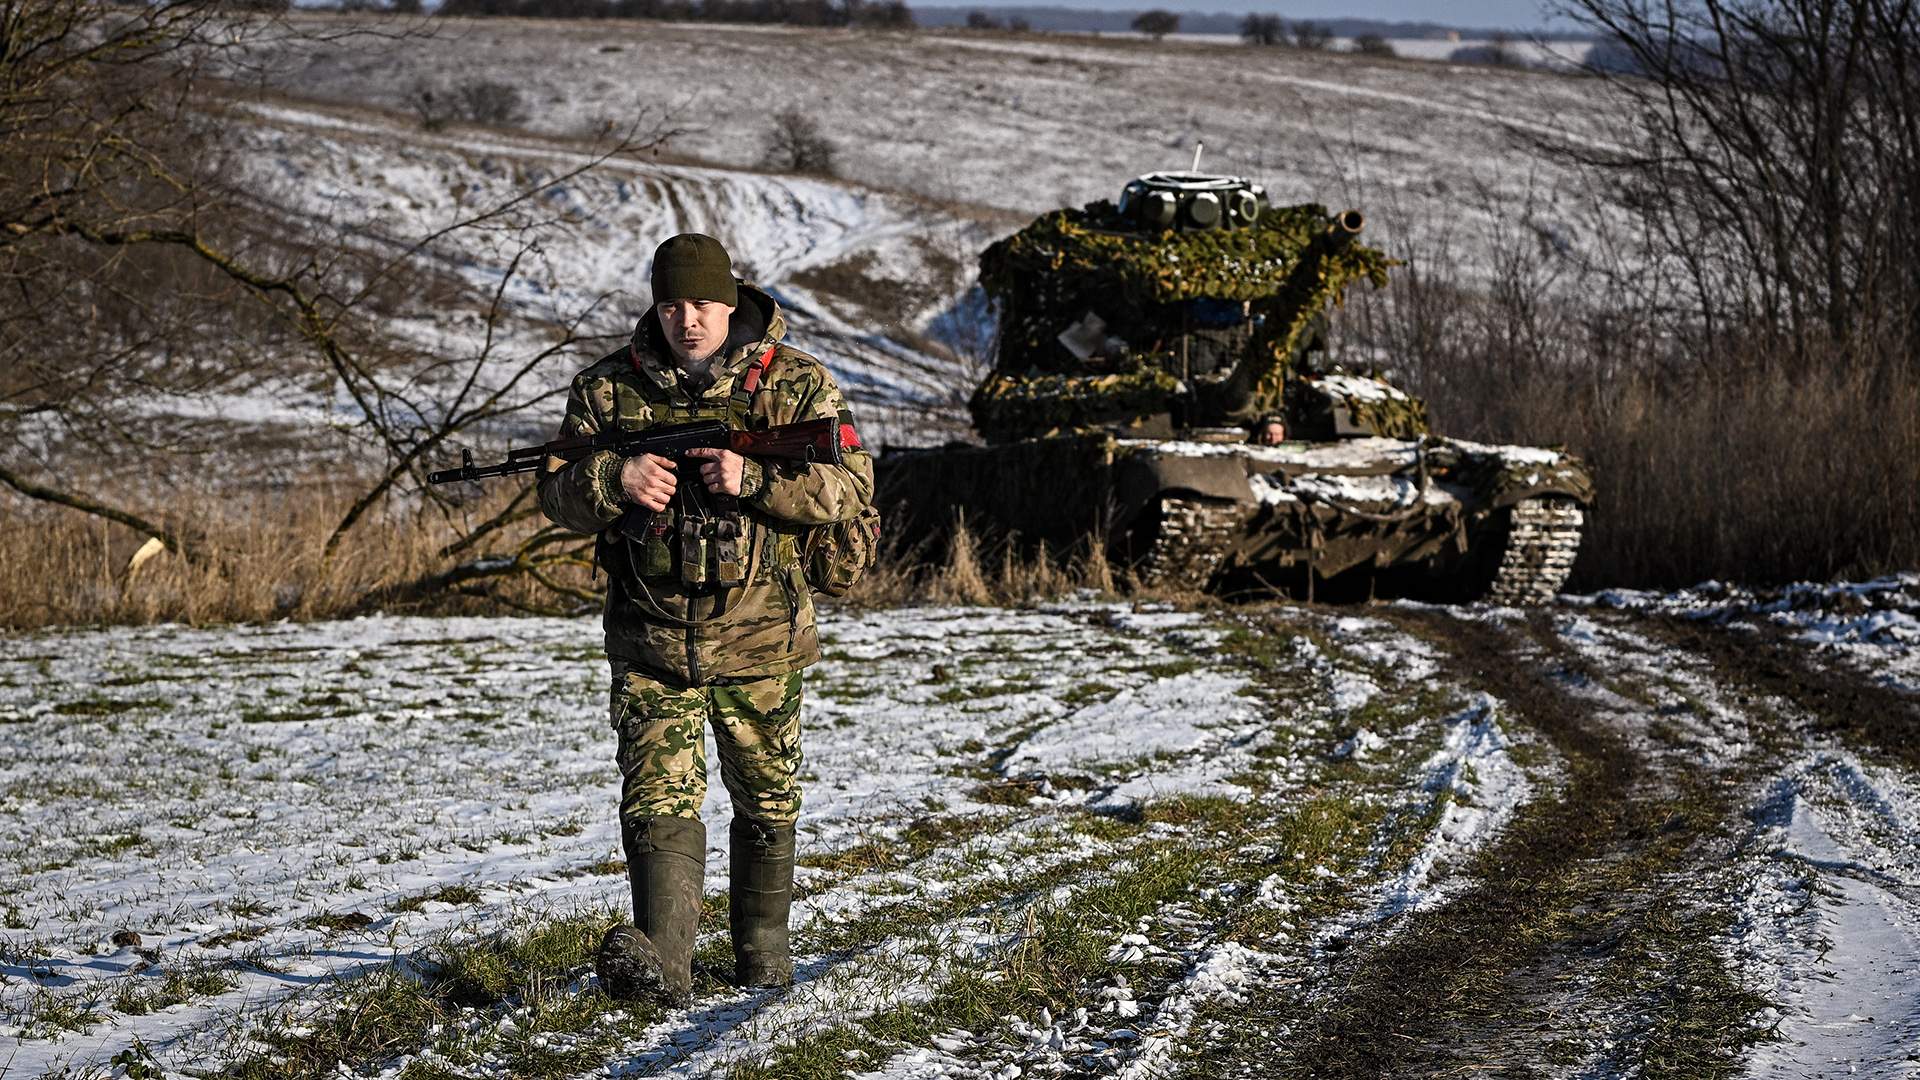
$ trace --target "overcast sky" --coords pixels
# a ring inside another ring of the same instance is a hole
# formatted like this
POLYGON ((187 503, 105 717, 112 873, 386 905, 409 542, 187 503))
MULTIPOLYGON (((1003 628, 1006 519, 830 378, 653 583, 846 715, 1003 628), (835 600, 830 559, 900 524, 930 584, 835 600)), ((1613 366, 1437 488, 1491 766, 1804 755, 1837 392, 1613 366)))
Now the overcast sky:
MULTIPOLYGON (((1183 12, 1268 12, 1287 17, 1320 19, 1334 17, 1376 18, 1385 20, 1426 21, 1473 27, 1535 28, 1549 26, 1548 0, 1369 0, 993 0, 999 4, 1126 10, 1160 7, 1183 12)), ((952 6, 965 0, 926 0, 930 3, 952 6)))

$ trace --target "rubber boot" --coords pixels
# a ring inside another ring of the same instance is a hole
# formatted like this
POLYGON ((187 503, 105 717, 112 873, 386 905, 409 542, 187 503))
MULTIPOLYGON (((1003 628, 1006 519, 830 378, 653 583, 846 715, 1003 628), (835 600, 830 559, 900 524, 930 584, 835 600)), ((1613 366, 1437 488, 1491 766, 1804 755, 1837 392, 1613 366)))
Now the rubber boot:
POLYGON ((731 933, 736 962, 736 984, 745 987, 789 986, 793 978, 789 944, 789 921, 794 863, 794 826, 774 826, 736 814, 730 826, 729 904, 731 933))
POLYGON ((653 1000, 665 1005, 684 1005, 691 997, 691 960, 701 905, 707 830, 698 818, 656 817, 631 821, 623 831, 636 926, 616 926, 606 933, 595 961, 603 989, 617 1000, 653 1000))

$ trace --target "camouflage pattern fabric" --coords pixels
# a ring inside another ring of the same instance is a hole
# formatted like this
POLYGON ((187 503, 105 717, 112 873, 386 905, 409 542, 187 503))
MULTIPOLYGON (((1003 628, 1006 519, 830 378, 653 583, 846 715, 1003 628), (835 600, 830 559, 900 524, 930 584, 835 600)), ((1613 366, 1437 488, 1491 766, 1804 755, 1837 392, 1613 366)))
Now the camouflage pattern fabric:
POLYGON ((1393 260, 1335 227, 1325 207, 1314 204, 1270 208, 1250 227, 1179 232, 1141 231, 1119 216, 1113 203, 1102 201, 1044 215, 981 254, 980 283, 1001 313, 994 372, 969 402, 976 426, 989 441, 1006 441, 1058 430, 1100 426, 1137 426, 1157 414, 1185 413, 1185 424, 1241 424, 1285 408, 1287 384, 1318 337, 1327 308, 1341 304, 1348 288, 1362 281, 1383 287, 1393 260), (1251 328, 1235 347, 1230 375, 1187 380, 1183 305, 1194 301, 1245 302, 1251 328), (1058 336, 1090 313, 1100 316, 1106 333, 1125 344, 1121 354, 1082 359, 1061 343, 1058 336))
MULTIPOLYGON (((747 461, 744 477, 738 552, 745 565, 745 585, 729 588, 698 582, 678 541, 686 508, 681 496, 661 515, 636 508, 630 516, 619 482, 621 459, 605 451, 569 464, 554 459, 538 483, 544 514, 566 529, 599 535, 596 554, 610 581, 604 623, 608 655, 674 684, 699 686, 717 679, 764 678, 799 670, 819 657, 813 605, 795 542, 805 526, 851 519, 872 501, 872 459, 853 433, 852 416, 830 374, 818 360, 783 343, 785 320, 770 295, 742 284, 731 344, 712 366, 713 383, 696 394, 682 383, 650 309, 629 346, 583 370, 573 382, 560 437, 709 419, 755 428, 819 418, 840 419, 845 465, 747 461), (755 394, 734 394, 751 364, 773 350, 755 394)), ((682 467, 683 492, 694 469, 682 467)))
POLYGON ((712 726, 720 759, 721 775, 736 814, 774 827, 794 824, 799 812, 801 673, 701 687, 682 687, 657 680, 627 664, 613 662, 610 717, 618 737, 617 762, 622 775, 620 815, 624 828, 654 817, 697 818, 706 795, 705 728, 712 726))

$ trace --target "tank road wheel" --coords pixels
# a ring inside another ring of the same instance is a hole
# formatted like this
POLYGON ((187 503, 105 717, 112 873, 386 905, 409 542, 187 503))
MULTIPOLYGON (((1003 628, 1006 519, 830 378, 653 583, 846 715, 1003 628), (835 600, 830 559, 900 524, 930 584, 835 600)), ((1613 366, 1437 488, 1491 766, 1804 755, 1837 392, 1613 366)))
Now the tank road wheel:
POLYGON ((1497 538, 1498 550, 1487 552, 1491 572, 1484 589, 1476 599, 1504 606, 1526 606, 1547 603, 1557 594, 1570 573, 1580 542, 1583 512, 1577 501, 1559 495, 1521 500, 1495 518, 1505 518, 1505 528, 1497 538))
POLYGON ((1235 503, 1166 497, 1159 500, 1158 511, 1144 530, 1136 532, 1132 551, 1136 558, 1133 570, 1142 584, 1149 587, 1204 591, 1231 552, 1245 510, 1235 503))

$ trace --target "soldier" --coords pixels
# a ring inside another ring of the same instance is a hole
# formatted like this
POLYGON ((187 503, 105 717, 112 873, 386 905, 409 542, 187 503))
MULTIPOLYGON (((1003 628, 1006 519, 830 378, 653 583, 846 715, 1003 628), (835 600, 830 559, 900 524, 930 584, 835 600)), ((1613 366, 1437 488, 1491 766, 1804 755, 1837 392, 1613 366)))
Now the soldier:
POLYGON ((560 436, 717 418, 745 429, 837 416, 845 465, 756 461, 722 449, 692 449, 687 461, 597 453, 570 464, 550 458, 537 491, 544 514, 567 529, 597 534, 596 555, 610 580, 603 625, 612 674, 611 713, 623 783, 619 810, 636 926, 615 926, 602 941, 595 966, 604 989, 615 998, 684 1003, 691 991, 691 955, 702 896, 707 835, 699 814, 706 793, 705 727, 712 726, 733 814, 730 830, 730 921, 739 986, 781 986, 791 982, 788 925, 799 793, 801 670, 819 657, 812 597, 800 560, 799 539, 808 527, 853 518, 872 499, 873 468, 835 383, 819 360, 783 343, 785 321, 770 295, 736 280, 725 248, 709 235, 682 233, 658 246, 651 271, 652 304, 627 345, 574 378, 560 436))

